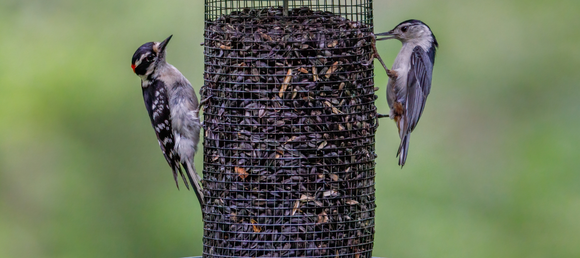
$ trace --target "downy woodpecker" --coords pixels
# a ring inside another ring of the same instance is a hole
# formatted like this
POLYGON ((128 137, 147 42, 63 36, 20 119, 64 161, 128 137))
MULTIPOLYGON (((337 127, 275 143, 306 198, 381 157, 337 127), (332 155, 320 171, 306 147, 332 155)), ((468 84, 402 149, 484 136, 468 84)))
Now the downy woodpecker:
POLYGON ((173 66, 167 63, 165 59, 166 54, 165 49, 172 36, 161 42, 149 42, 144 44, 137 49, 132 58, 131 68, 141 79, 141 85, 145 104, 163 154, 173 172, 174 179, 179 189, 177 174, 181 175, 185 185, 189 189, 188 183, 181 169, 183 167, 201 205, 204 206, 204 196, 200 184, 201 178, 196 172, 194 162, 200 131, 202 127, 198 116, 199 110, 199 105, 197 97, 189 81, 173 66))
POLYGON ((390 110, 389 117, 395 121, 398 128, 401 141, 397 154, 399 158, 399 164, 402 168, 406 161, 409 145, 410 134, 415 128, 421 116, 424 109, 426 100, 431 88, 432 74, 436 51, 438 44, 434 35, 428 26, 420 20, 408 20, 401 23, 390 31, 384 33, 374 34, 377 36, 387 36, 382 38, 376 38, 376 40, 397 39, 402 42, 402 47, 395 60, 391 70, 386 70, 389 77, 387 88, 387 99, 390 110))

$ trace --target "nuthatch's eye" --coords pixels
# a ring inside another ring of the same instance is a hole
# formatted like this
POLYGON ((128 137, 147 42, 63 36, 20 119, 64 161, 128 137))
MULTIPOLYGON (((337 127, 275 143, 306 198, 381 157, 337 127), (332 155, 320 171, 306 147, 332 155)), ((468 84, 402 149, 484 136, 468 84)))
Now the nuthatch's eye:
POLYGON ((408 29, 408 26, 405 26, 401 28, 401 30, 404 34, 408 29))

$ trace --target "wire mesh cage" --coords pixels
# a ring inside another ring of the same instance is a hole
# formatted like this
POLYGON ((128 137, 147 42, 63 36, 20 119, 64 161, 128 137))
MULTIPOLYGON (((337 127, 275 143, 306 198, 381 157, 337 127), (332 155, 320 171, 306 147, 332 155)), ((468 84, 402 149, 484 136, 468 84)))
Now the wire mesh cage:
POLYGON ((372 0, 205 0, 205 18, 206 22, 214 21, 223 15, 227 15, 233 12, 242 10, 247 8, 254 9, 261 9, 273 7, 281 7, 287 10, 296 8, 307 7, 313 10, 329 12, 343 17, 353 21, 361 22, 368 25, 371 30, 373 18, 372 13, 372 0))
POLYGON ((207 204, 203 209, 204 230, 203 257, 371 257, 374 236, 375 182, 375 132, 377 127, 372 58, 372 0, 366 0, 206 0, 205 39, 204 43, 205 63, 204 83, 201 94, 207 101, 204 112, 205 129, 204 142, 204 189, 207 204))

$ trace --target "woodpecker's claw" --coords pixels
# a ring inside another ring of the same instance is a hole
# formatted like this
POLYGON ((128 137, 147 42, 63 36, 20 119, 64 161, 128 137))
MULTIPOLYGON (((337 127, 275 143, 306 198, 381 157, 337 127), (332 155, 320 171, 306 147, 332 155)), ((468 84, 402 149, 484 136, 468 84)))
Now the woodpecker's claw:
POLYGON ((209 101, 212 97, 213 99, 213 95, 211 95, 206 98, 200 101, 200 106, 204 106, 207 101, 209 101))

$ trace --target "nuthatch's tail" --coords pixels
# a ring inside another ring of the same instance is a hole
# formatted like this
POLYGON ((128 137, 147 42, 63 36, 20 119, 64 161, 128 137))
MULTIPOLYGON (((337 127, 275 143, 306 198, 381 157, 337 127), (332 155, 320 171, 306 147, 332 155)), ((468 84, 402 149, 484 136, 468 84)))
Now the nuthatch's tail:
POLYGON ((399 157, 399 163, 398 163, 401 167, 402 168, 405 164, 407 157, 409 145, 410 136, 410 132, 407 132, 402 136, 400 145, 397 153, 397 157, 399 157))
POLYGON ((396 122, 399 133, 400 139, 401 137, 401 142, 397 152, 397 157, 399 157, 399 163, 398 161, 399 166, 403 167, 406 161, 408 152, 409 145, 410 133, 411 133, 408 126, 407 118, 408 117, 399 115, 395 115, 394 118, 395 122, 396 122))
POLYGON ((202 207, 202 209, 205 204, 204 199, 204 194, 203 194, 201 186, 200 187, 201 178, 197 173, 193 164, 189 162, 184 162, 186 163, 182 164, 185 170, 188 177, 190 183, 197 197, 199 202, 202 207))

